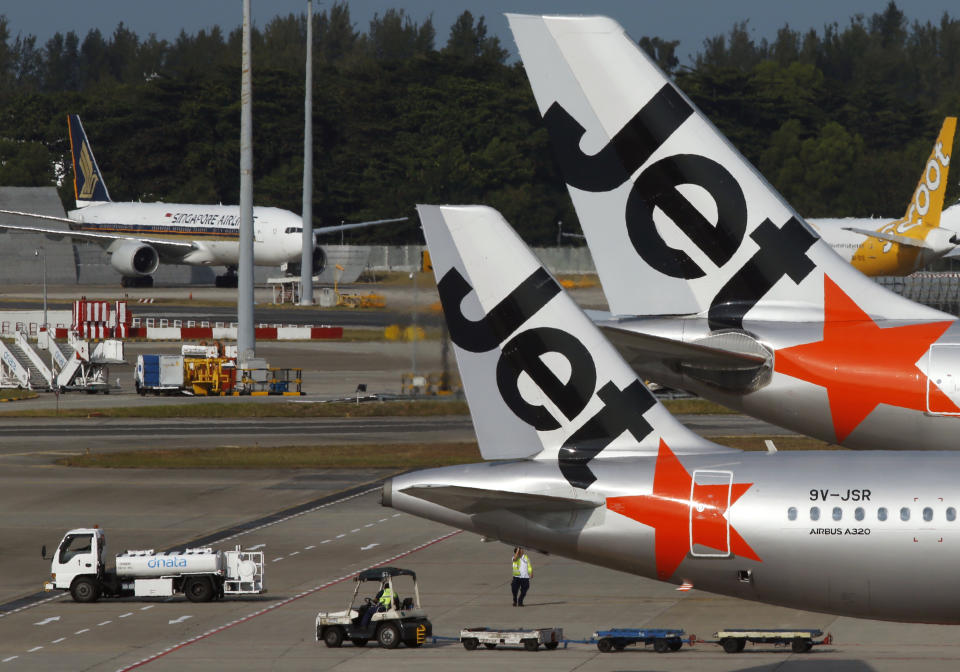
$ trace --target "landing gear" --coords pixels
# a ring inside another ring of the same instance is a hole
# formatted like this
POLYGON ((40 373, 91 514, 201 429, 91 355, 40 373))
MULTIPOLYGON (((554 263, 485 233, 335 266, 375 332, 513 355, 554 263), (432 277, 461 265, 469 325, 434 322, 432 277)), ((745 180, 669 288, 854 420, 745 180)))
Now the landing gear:
POLYGON ((232 266, 227 266, 227 272, 223 275, 216 276, 215 281, 215 286, 219 288, 234 288, 238 287, 237 267, 232 266))
POLYGON ((122 276, 121 281, 121 286, 125 288, 151 288, 155 285, 152 276, 148 275, 146 276, 122 276))

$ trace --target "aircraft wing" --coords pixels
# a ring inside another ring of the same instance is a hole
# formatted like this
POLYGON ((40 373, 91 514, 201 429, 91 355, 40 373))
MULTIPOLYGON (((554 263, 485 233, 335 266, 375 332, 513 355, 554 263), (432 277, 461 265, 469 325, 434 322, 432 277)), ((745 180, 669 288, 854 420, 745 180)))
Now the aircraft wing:
POLYGON ((403 493, 467 514, 473 514, 506 509, 517 509, 527 512, 543 513, 548 512, 569 511, 573 509, 591 509, 600 506, 605 502, 535 494, 520 493, 459 486, 415 485, 399 490, 403 493))
MULTIPOLYGON (((153 246, 162 257, 181 257, 194 248, 193 242, 160 238, 155 238, 115 234, 79 231, 64 229, 56 229, 28 226, 22 226, 0 223, 0 229, 6 230, 40 234, 55 238, 66 238, 89 241, 105 245, 117 240, 136 240, 153 246)), ((44 220, 62 222, 74 225, 78 223, 68 218, 55 216, 0 209, 0 214, 4 214, 21 216, 44 220)))
POLYGON ((405 221, 409 218, 407 217, 402 217, 398 218, 394 218, 375 220, 363 222, 337 225, 320 227, 314 227, 313 230, 314 235, 319 235, 375 225, 405 221))

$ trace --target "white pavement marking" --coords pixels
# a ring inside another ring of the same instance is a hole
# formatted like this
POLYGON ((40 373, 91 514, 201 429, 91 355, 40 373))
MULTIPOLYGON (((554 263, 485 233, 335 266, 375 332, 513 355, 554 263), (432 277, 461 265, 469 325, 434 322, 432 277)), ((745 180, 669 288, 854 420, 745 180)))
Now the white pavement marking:
POLYGON ((79 635, 89 631, 91 629, 87 628, 85 628, 75 632, 74 635, 79 635))
MULTIPOLYGON (((349 580, 358 575, 358 571, 329 581, 313 588, 306 590, 237 619, 171 646, 152 655, 117 670, 117 672, 127 672, 152 662, 173 652, 260 616, 271 612, 290 603, 339 583, 349 580)), ((434 545, 461 533, 461 530, 455 530, 378 562, 372 564, 360 570, 361 571, 384 565, 434 545)))
POLYGON ((27 653, 31 653, 42 649, 45 648, 42 646, 35 646, 27 651, 27 653))
POLYGON ((376 524, 374 523, 370 523, 363 526, 366 528, 369 528, 374 526, 376 524))
POLYGON ((289 557, 291 557, 299 554, 300 551, 294 551, 289 554, 289 557))
POLYGON ((140 608, 141 611, 145 611, 153 608, 156 605, 148 605, 140 608))
POLYGON ((397 514, 392 514, 394 515, 390 517, 396 518, 394 517, 398 517, 402 514, 399 513, 395 513, 397 514))
POLYGON ((50 597, 24 606, 10 611, 0 613, 0 618, 14 614, 52 601, 64 598, 69 593, 63 592, 50 597))
POLYGON ((351 533, 355 533, 361 531, 361 528, 356 528, 352 530, 351 529, 351 533))
POLYGON ((379 523, 385 522, 389 519, 387 518, 382 518, 377 521, 379 523))
POLYGON ((34 625, 42 626, 50 623, 55 622, 60 620, 60 616, 52 616, 54 617, 49 617, 38 622, 34 623, 34 625))
POLYGON ((306 547, 305 546, 304 550, 311 550, 317 547, 315 545, 311 545, 306 547))
POLYGON ((6 663, 11 661, 14 660, 20 656, 15 655, 6 658, 1 661, 0 662, 6 663))
POLYGON ((54 644, 60 643, 66 639, 66 637, 61 637, 59 638, 54 640, 53 639, 51 643, 54 644))
POLYGON ((336 536, 336 539, 338 539, 342 538, 346 536, 346 533, 343 533, 336 536))
POLYGON ((257 544, 249 547, 245 550, 253 551, 265 547, 265 544, 260 543, 262 544, 257 544))
POLYGON ((185 615, 175 619, 170 620, 169 619, 168 624, 177 624, 189 619, 193 617, 190 615, 185 615))
POLYGON ((118 617, 121 618, 126 618, 133 615, 133 612, 128 612, 123 614, 122 614, 118 617))
POLYGON ((326 539, 320 542, 321 545, 324 544, 330 543, 331 540, 330 539, 326 539))
POLYGON ((283 557, 278 557, 272 560, 274 561, 271 562, 276 562, 280 561, 284 559, 283 557))
POLYGON ((113 620, 108 620, 98 624, 98 627, 100 627, 111 623, 112 621, 113 620))
POLYGON ((362 551, 369 550, 379 545, 379 543, 375 542, 368 545, 364 546, 363 546, 359 549, 362 551))

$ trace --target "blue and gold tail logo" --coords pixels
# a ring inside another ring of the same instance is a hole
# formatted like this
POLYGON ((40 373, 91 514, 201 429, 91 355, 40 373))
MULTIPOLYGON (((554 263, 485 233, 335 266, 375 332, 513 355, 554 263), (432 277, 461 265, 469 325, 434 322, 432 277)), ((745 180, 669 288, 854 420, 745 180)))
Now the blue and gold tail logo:
POLYGON ((111 201, 78 115, 68 115, 68 124, 73 162, 76 201, 91 201, 102 202, 111 201))

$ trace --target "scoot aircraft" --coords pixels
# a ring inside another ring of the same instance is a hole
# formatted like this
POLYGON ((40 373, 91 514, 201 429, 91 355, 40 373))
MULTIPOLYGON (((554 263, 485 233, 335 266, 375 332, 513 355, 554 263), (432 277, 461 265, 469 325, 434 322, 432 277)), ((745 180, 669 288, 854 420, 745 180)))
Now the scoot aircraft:
POLYGON ((605 18, 507 16, 607 297, 610 314, 595 316, 638 373, 659 383, 683 389, 795 431, 849 447, 885 449, 955 449, 960 423, 960 329, 954 316, 920 305, 882 288, 837 255, 612 20, 605 18))
POLYGON ((867 276, 901 276, 910 274, 935 260, 955 253, 960 242, 957 231, 943 225, 942 213, 957 117, 946 117, 933 149, 926 163, 905 215, 899 220, 889 222, 872 218, 807 218, 807 223, 842 257, 867 276))
POLYGON ((383 505, 498 540, 678 585, 788 607, 864 618, 933 623, 960 623, 956 600, 960 585, 955 561, 960 548, 959 452, 834 451, 746 452, 713 444, 682 426, 655 398, 587 316, 572 301, 496 211, 483 207, 418 207, 481 453, 489 462, 416 471, 389 479, 382 488, 383 505))
MULTIPOLYGON (((73 164, 76 207, 66 218, 0 209, 0 213, 68 223, 69 230, 0 224, 0 228, 95 242, 105 247, 112 265, 122 276, 122 286, 152 286, 152 276, 161 262, 203 266, 227 266, 227 274, 217 277, 216 286, 236 286, 236 268, 239 262, 239 206, 127 202, 112 202, 78 115, 67 115, 73 164)), ((278 266, 289 263, 299 264, 302 256, 302 217, 289 211, 273 207, 254 206, 253 210, 254 246, 254 266, 278 266)), ((313 228, 314 234, 318 235, 378 224, 403 221, 406 217, 313 228)), ((314 273, 321 271, 325 262, 324 250, 314 241, 314 273)))

